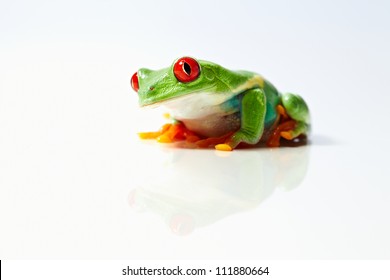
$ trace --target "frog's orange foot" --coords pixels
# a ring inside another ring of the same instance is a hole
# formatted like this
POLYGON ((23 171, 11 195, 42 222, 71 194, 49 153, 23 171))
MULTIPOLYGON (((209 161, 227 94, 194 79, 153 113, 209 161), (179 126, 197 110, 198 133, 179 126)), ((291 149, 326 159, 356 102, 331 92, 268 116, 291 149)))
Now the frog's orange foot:
POLYGON ((151 139, 155 139, 161 135, 161 132, 157 131, 159 132, 142 132, 138 133, 139 138, 144 140, 151 139))
POLYGON ((142 132, 138 134, 141 139, 155 139, 161 143, 170 143, 185 140, 192 143, 197 141, 201 138, 194 133, 186 128, 182 123, 178 122, 178 123, 169 124, 165 124, 159 131, 155 132, 142 132))
POLYGON ((280 132, 280 136, 287 140, 292 140, 294 138, 292 134, 292 130, 288 130, 290 131, 284 131, 280 132))
POLYGON ((171 128, 172 124, 165 124, 159 131, 151 132, 142 132, 138 133, 138 136, 142 139, 156 139, 163 135, 171 128))
POLYGON ((292 140, 294 138, 292 134, 292 130, 294 129, 296 125, 296 121, 292 120, 288 120, 288 121, 283 122, 277 126, 275 130, 272 133, 267 142, 267 146, 270 147, 279 147, 280 145, 280 138, 282 137, 288 140, 292 140))

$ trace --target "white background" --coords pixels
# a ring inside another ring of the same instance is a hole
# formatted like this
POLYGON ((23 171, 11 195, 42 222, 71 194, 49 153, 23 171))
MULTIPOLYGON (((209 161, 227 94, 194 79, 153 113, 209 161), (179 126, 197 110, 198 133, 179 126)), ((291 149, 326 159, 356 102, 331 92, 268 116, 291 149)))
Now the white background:
POLYGON ((389 1, 240 1, 51 1, 0 1, 0 258, 17 259, 325 259, 390 259, 390 231, 389 128, 390 20, 389 1), (162 121, 159 110, 138 110, 136 93, 129 87, 129 78, 140 67, 156 69, 169 66, 174 59, 186 55, 216 62, 228 68, 252 70, 265 76, 282 92, 291 91, 301 94, 310 105, 313 125, 310 146, 298 148, 237 150, 229 154, 205 150, 183 150, 138 140, 135 132, 158 128, 162 121))

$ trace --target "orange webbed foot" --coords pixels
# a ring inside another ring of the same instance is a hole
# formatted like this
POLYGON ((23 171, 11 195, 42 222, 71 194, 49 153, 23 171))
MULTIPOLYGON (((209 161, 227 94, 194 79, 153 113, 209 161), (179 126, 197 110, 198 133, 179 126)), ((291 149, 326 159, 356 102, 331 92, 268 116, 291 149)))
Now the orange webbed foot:
POLYGON ((142 139, 146 140, 147 139, 156 139, 167 132, 170 128, 173 125, 171 124, 165 124, 159 131, 151 132, 142 132, 138 133, 138 136, 142 139))
POLYGON ((280 132, 280 136, 285 139, 288 140, 292 140, 294 138, 292 134, 292 130, 288 130, 290 131, 284 131, 280 132))
POLYGON ((161 143, 171 143, 186 140, 187 142, 194 143, 200 139, 196 134, 189 130, 180 122, 169 124, 165 124, 159 131, 153 132, 142 132, 138 134, 141 139, 154 139, 161 143))
POLYGON ((288 120, 288 121, 283 122, 276 127, 272 134, 269 138, 267 142, 267 146, 270 147, 279 147, 280 145, 280 138, 282 137, 288 140, 292 140, 293 138, 290 131, 294 129, 296 125, 296 121, 292 120, 288 120))

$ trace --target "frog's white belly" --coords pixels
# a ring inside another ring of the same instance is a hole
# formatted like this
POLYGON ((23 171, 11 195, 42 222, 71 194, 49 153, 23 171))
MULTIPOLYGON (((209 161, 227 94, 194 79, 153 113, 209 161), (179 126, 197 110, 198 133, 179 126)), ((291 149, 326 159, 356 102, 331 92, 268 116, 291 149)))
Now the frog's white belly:
POLYGON ((182 121, 188 129, 200 135, 208 137, 218 137, 226 134, 230 132, 233 132, 239 129, 241 124, 239 113, 234 113, 227 115, 220 115, 216 114, 207 116, 206 118, 200 119, 183 119, 179 120, 182 121))
POLYGON ((230 99, 237 94, 231 93, 217 93, 194 93, 163 102, 164 106, 169 110, 173 118, 181 121, 185 124, 187 128, 196 133, 208 137, 213 137, 220 136, 229 132, 236 130, 240 127, 240 119, 238 113, 238 108, 223 106, 222 104, 230 99))
POLYGON ((178 119, 197 119, 205 117, 209 115, 218 114, 229 114, 233 112, 226 112, 225 109, 219 106, 234 96, 236 94, 230 93, 225 94, 223 93, 209 93, 197 92, 199 93, 187 94, 187 95, 171 99, 171 100, 164 101, 163 105, 167 108, 174 117, 178 119))

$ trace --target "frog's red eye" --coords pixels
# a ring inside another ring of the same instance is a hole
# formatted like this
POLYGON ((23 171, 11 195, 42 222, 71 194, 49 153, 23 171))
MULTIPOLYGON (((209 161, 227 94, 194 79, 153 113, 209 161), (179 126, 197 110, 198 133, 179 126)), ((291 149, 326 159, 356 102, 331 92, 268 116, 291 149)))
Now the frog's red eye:
POLYGON ((188 57, 182 57, 176 61, 173 67, 173 70, 174 74, 178 81, 185 83, 187 83, 193 81, 198 78, 198 77, 200 73, 200 67, 198 63, 195 59, 188 57))
POLYGON ((133 89, 137 92, 138 92, 139 88, 138 76, 137 72, 136 73, 135 72, 131 78, 131 79, 130 83, 133 89))

